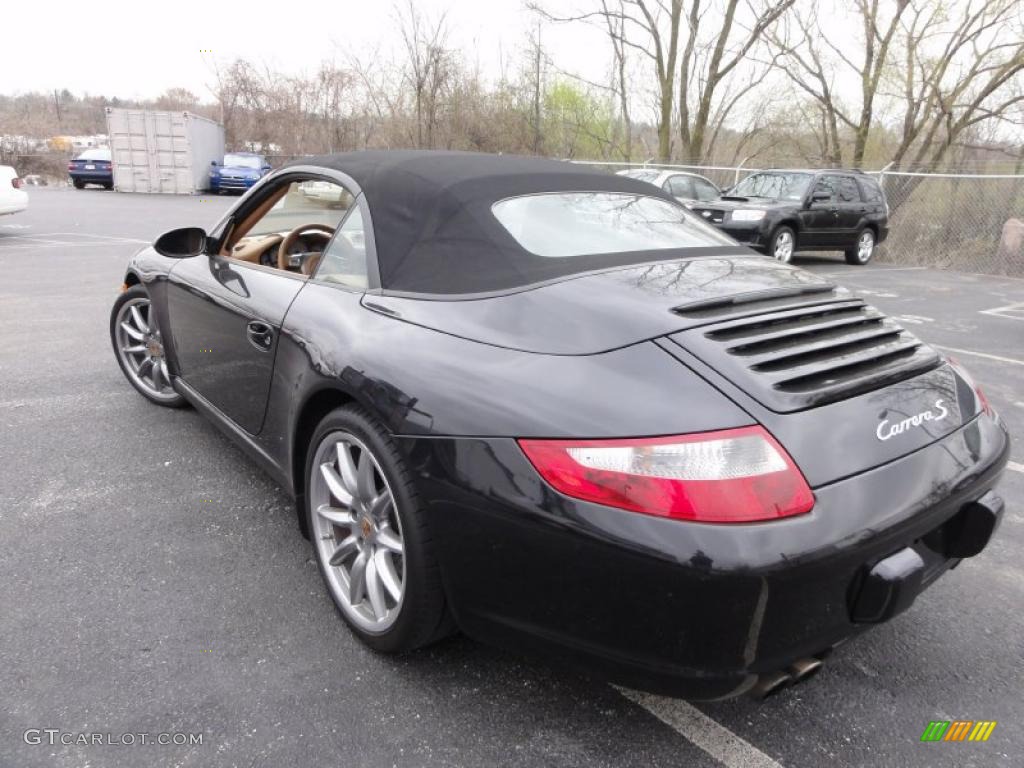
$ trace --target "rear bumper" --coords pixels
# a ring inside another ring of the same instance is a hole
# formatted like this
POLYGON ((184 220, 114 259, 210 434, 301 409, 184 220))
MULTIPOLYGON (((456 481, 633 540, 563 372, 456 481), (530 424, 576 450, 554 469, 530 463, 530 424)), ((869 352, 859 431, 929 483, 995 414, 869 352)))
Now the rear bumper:
POLYGON ((113 173, 101 171, 69 171, 69 177, 73 180, 82 181, 88 183, 113 183, 113 173))
MULTIPOLYGON (((694 699, 724 698, 745 692, 763 675, 783 668, 797 659, 824 653, 842 641, 908 607, 919 593, 959 559, 943 542, 961 537, 954 519, 993 488, 1007 460, 1010 440, 1000 424, 984 415, 934 444, 876 469, 815 489, 816 505, 810 514, 771 523, 721 526, 672 521, 567 499, 543 484, 512 439, 403 439, 404 447, 420 474, 418 483, 428 504, 430 524, 442 557, 442 572, 453 613, 466 634, 507 647, 541 653, 572 664, 582 664, 621 684, 694 699), (908 549, 921 564, 887 592, 867 585, 878 563, 908 549)), ((1002 506, 988 499, 996 523, 1002 506)))

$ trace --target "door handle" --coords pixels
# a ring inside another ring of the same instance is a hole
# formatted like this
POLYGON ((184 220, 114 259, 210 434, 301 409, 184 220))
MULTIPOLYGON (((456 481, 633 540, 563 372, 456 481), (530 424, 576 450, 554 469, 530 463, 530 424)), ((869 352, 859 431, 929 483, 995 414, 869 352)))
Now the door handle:
POLYGON ((274 333, 272 326, 262 321, 254 320, 247 323, 247 338, 252 345, 261 351, 268 351, 272 348, 274 333))

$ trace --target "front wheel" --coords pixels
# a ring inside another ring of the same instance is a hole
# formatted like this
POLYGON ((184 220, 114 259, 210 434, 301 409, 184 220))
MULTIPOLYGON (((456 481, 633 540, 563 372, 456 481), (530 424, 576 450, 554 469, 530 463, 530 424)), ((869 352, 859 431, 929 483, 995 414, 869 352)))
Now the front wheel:
POLYGON ((375 419, 358 407, 347 407, 333 411, 320 423, 311 442, 306 465, 308 527, 322 577, 340 613, 360 640, 375 650, 394 653, 411 650, 440 639, 451 631, 438 567, 418 495, 397 446, 375 419))
POLYGON ((795 233, 790 227, 784 226, 780 226, 773 233, 769 242, 768 254, 780 262, 787 263, 791 263, 796 247, 796 238, 795 233))
POLYGON ((120 295, 112 308, 110 320, 110 336, 117 361, 124 375, 136 390, 150 401, 168 407, 183 407, 186 403, 185 399, 172 388, 164 351, 163 341, 147 292, 143 286, 136 284, 120 295))
POLYGON ((873 255, 875 244, 875 237, 874 232, 870 229, 864 229, 859 233, 855 247, 845 250, 845 259, 847 263, 854 265, 864 265, 868 263, 873 255))

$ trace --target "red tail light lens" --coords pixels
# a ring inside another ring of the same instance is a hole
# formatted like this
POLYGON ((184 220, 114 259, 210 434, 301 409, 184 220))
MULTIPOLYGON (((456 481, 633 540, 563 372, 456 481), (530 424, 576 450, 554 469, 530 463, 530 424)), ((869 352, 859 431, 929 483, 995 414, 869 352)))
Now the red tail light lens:
POLYGON ((983 412, 989 416, 995 416, 995 412, 984 392, 971 375, 963 366, 958 359, 952 356, 947 356, 947 361, 967 383, 973 390, 978 400, 978 404, 983 412))
POLYGON ((642 513, 671 518, 712 523, 742 523, 769 520, 806 513, 813 507, 814 497, 806 481, 784 449, 760 425, 715 432, 665 437, 604 440, 519 440, 523 452, 545 480, 558 491, 571 497, 642 513))
POLYGON ((76 167, 74 163, 72 162, 71 161, 68 165, 68 170, 75 170, 76 167))

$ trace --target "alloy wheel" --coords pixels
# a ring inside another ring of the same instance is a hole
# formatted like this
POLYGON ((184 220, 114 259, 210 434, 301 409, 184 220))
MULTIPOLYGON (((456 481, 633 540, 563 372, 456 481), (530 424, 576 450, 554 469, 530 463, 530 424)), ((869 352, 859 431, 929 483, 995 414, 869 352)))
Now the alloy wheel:
POLYGON ((874 244, 874 235, 870 230, 866 230, 859 236, 857 247, 857 258, 861 263, 865 263, 870 259, 873 252, 874 244))
POLYGON ((778 233, 775 239, 773 254, 774 258, 782 262, 787 263, 792 259, 794 248, 794 236, 788 231, 783 231, 778 233))
POLYGON ((155 400, 173 402, 180 396, 172 388, 161 335, 150 316, 151 306, 149 299, 144 297, 135 297, 123 303, 115 320, 115 343, 125 371, 135 384, 155 400))
POLYGON ((398 618, 405 597, 406 574, 405 551, 401 522, 392 490, 376 458, 362 441, 349 432, 331 432, 321 441, 313 461, 309 488, 313 535, 326 582, 335 600, 349 620, 365 631, 373 634, 384 633, 398 618))

